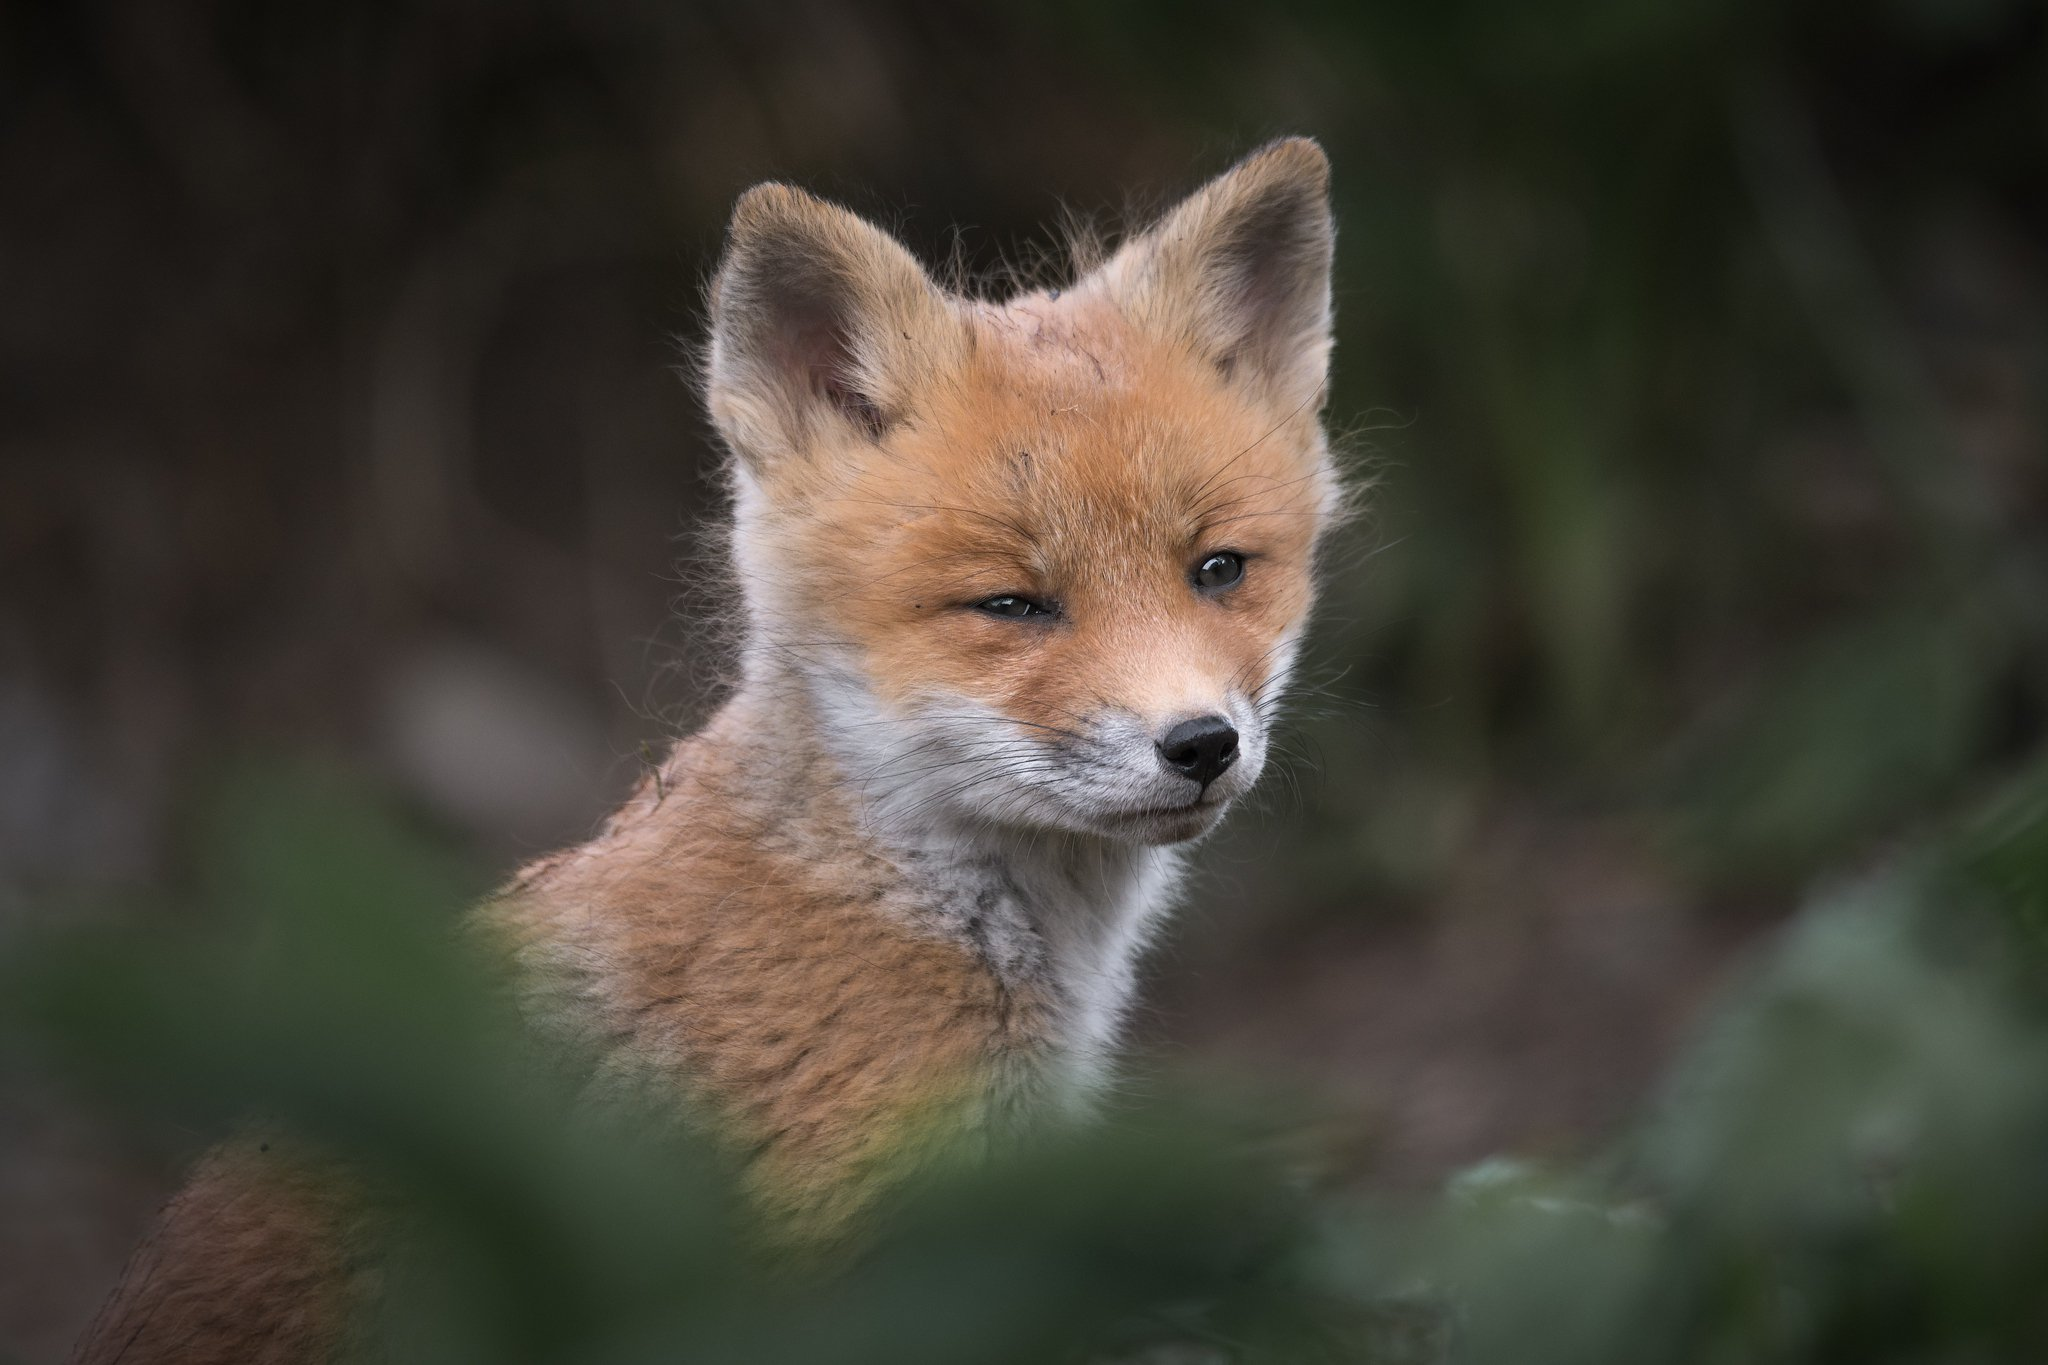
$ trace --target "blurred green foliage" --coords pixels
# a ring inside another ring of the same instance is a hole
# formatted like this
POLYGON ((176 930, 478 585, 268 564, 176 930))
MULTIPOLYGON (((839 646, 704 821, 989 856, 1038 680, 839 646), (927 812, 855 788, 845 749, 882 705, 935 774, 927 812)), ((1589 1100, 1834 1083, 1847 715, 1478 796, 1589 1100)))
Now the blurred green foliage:
POLYGON ((1277 1121, 1215 1100, 1134 1105, 1098 1127, 1052 1132, 989 1165, 958 1161, 912 1180, 858 1251, 793 1262, 748 1232, 726 1161, 710 1141, 577 1102, 575 1058, 555 1058, 508 1019, 454 929, 460 879, 359 794, 272 773, 239 779, 208 820, 204 923, 157 936, 70 934, 22 954, 0 995, 29 1060, 214 1133, 252 1112, 343 1158, 393 1215, 387 1291, 365 1348, 369 1358, 411 1361, 1501 1361, 2035 1361, 2048 1349, 2048 1170, 2048 998, 2038 968, 2048 844, 2048 769, 2040 769, 1958 828, 1815 900, 1726 1001, 1643 1125, 1587 1169, 1547 1171, 1499 1160, 1459 1175, 1436 1204, 1404 1204, 1305 1183, 1256 1138, 1277 1121))

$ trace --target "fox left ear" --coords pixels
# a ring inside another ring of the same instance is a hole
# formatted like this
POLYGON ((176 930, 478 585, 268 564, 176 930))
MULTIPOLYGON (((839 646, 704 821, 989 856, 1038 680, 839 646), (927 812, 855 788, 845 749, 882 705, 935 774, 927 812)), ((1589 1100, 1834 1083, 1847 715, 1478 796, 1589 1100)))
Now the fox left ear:
POLYGON ((1332 326, 1331 275, 1335 229, 1329 205, 1330 168, 1326 156, 1314 140, 1298 136, 1270 143, 1197 191, 1109 259, 1098 277, 1128 317, 1142 327, 1174 337, 1214 364, 1228 380, 1254 389, 1289 411, 1317 403, 1327 378, 1332 326))
POLYGON ((725 253, 711 289, 711 333, 706 366, 706 395, 711 414, 743 462, 763 469, 835 439, 879 440, 906 415, 914 395, 939 383, 966 345, 964 326, 940 290, 896 239, 852 213, 783 184, 768 183, 749 190, 736 204, 725 253))

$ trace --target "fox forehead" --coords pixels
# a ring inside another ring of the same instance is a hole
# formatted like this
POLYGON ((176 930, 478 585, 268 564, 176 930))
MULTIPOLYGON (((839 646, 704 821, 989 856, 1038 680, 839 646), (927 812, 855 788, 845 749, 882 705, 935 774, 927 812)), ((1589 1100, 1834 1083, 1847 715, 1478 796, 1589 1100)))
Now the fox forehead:
POLYGON ((901 425, 873 444, 850 445, 834 459, 841 476, 810 508, 806 541, 847 539, 861 546, 915 548, 929 568, 973 578, 986 571, 991 592, 1005 573, 1055 579, 1084 571, 1094 576, 1162 554, 1178 558, 1207 536, 1221 536, 1218 545, 1270 555, 1306 553, 1327 494, 1320 429, 1312 412, 1277 413, 1234 392, 1209 365, 1148 337, 1090 299, 1038 294, 1005 305, 967 304, 974 340, 964 365, 935 381, 901 425))
POLYGON ((1022 294, 1005 302, 965 301, 962 306, 976 339, 975 353, 987 356, 1019 376, 1055 389, 1064 387, 1079 391, 1129 387, 1134 379, 1133 349, 1141 345, 1142 337, 1123 314, 1100 291, 1083 286, 1077 290, 1041 290, 1022 294))

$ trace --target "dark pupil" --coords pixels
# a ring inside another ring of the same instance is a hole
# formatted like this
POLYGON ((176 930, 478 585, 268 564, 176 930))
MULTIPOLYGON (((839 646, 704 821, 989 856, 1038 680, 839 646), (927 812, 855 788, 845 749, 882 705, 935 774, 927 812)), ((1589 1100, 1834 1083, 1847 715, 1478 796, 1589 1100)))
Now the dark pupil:
POLYGON ((1197 570, 1196 579, 1197 585, 1204 588, 1216 588, 1230 585, 1238 580, 1242 573, 1242 560, 1237 554, 1219 553, 1206 558, 1197 570))
POLYGON ((1009 616, 1023 616, 1029 614, 1033 605, 1026 599, 1014 596, 1004 596, 992 599, 984 605, 986 609, 998 615, 1009 616))

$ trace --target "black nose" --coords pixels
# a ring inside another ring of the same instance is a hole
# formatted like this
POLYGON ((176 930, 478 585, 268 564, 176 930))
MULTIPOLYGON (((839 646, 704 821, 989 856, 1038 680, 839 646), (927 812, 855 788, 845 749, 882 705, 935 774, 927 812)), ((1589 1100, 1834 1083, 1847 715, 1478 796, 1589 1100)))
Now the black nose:
POLYGON ((1238 733, 1228 720, 1219 715, 1208 715, 1178 723, 1157 741, 1157 749, 1167 766, 1205 786, 1230 767, 1238 753, 1238 733))

